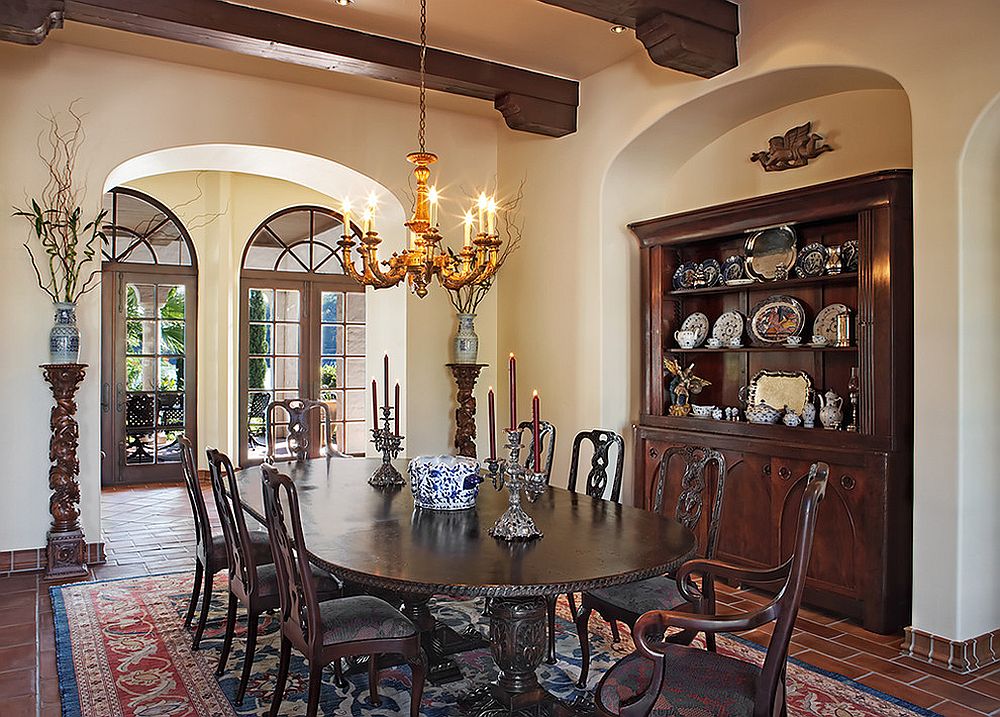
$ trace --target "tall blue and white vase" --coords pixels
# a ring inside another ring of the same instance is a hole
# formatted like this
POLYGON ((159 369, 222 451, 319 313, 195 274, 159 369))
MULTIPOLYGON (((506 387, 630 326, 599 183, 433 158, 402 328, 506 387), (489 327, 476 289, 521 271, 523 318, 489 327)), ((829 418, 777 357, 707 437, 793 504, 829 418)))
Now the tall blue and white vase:
POLYGON ((77 327, 76 318, 76 304, 71 302, 54 302, 54 325, 50 332, 49 346, 50 352, 50 363, 57 364, 78 363, 80 350, 80 333, 77 327))
POLYGON ((453 352, 453 363, 460 364, 476 364, 478 356, 478 346, 479 340, 474 328, 475 314, 467 313, 458 313, 458 330, 454 339, 453 352))

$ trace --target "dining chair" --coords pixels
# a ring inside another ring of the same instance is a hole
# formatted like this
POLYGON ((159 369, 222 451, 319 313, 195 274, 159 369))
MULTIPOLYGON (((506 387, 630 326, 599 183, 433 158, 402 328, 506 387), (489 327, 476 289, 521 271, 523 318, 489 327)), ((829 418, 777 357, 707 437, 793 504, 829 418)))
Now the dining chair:
POLYGON ((824 462, 811 466, 801 500, 793 552, 784 564, 769 570, 747 570, 713 560, 695 559, 685 564, 677 573, 677 588, 691 603, 712 608, 700 613, 654 610, 641 615, 633 631, 636 650, 612 666, 598 685, 595 698, 599 713, 616 717, 666 717, 681 714, 723 714, 733 717, 783 717, 787 715, 785 678, 789 644, 802 598, 820 502, 824 499, 829 469, 824 462), (762 667, 736 658, 663 641, 662 636, 671 628, 694 633, 742 632, 754 629, 775 622, 762 667), (706 596, 695 587, 692 575, 702 575, 703 586, 718 578, 732 579, 746 585, 777 591, 770 603, 749 612, 715 615, 714 600, 706 601, 706 596))
MULTIPOLYGON (((594 499, 606 499, 616 503, 620 501, 620 497, 625 456, 625 446, 623 437, 612 431, 596 429, 580 432, 575 436, 572 449, 567 489, 575 493, 579 472, 581 450, 585 442, 589 442, 592 449, 590 465, 586 480, 585 493, 594 499)), ((548 638, 548 652, 546 662, 550 664, 556 664, 555 649, 555 620, 557 596, 547 596, 548 638)), ((573 619, 577 620, 578 612, 574 594, 569 592, 566 596, 573 619)), ((611 622, 615 642, 618 642, 617 623, 611 622)))
POLYGON ((327 402, 301 398, 272 401, 267 407, 265 428, 267 444, 267 456, 272 462, 276 457, 275 413, 278 408, 284 409, 288 417, 287 426, 287 434, 284 439, 286 449, 289 455, 300 461, 309 458, 310 440, 310 425, 308 414, 314 410, 320 410, 325 430, 324 445, 327 457, 344 457, 345 455, 338 450, 334 441, 331 412, 327 402))
POLYGON ((322 681, 322 672, 325 666, 344 657, 369 655, 369 688, 372 704, 380 704, 377 688, 377 654, 393 653, 402 655, 410 665, 412 673, 410 715, 418 717, 425 679, 427 660, 420 642, 420 634, 412 622, 399 611, 384 601, 369 595, 348 596, 320 602, 303 535, 297 491, 291 479, 265 463, 262 477, 266 522, 277 572, 280 609, 281 644, 277 682, 270 712, 270 717, 277 717, 286 685, 292 646, 301 652, 309 664, 309 679, 307 717, 316 717, 322 681))
POLYGON ((225 545, 222 537, 213 535, 205 499, 200 486, 192 444, 186 436, 179 436, 182 469, 185 485, 193 515, 196 539, 194 581, 191 598, 185 619, 185 627, 190 627, 199 598, 203 601, 192 644, 193 651, 199 649, 201 639, 207 620, 211 599, 214 575, 226 567, 225 545))
MULTIPOLYGON (((551 476, 551 472, 554 457, 556 438, 556 430, 553 424, 543 420, 539 424, 540 431, 539 442, 541 455, 540 464, 547 482, 551 476)), ((527 435, 527 449, 523 463, 526 468, 532 468, 534 461, 533 425, 531 421, 523 421, 518 425, 519 437, 523 446, 525 435, 527 435)))
MULTIPOLYGON (((240 499, 239 487, 232 464, 227 455, 213 448, 207 448, 207 453, 213 493, 222 528, 228 567, 228 602, 225 635, 216 674, 222 675, 229 657, 235 629, 237 603, 242 603, 248 612, 246 646, 236 701, 240 705, 245 695, 254 658, 260 615, 279 608, 278 581, 267 531, 249 530, 240 499)), ((321 600, 339 597, 342 592, 341 585, 336 578, 314 567, 313 571, 321 600)))
MULTIPOLYGON (((674 516, 687 530, 696 531, 702 519, 707 501, 711 500, 704 550, 700 557, 712 560, 716 549, 724 495, 727 469, 725 459, 720 452, 713 449, 693 446, 676 446, 665 450, 659 465, 653 503, 653 512, 663 513, 670 466, 673 457, 682 457, 684 461, 674 516), (706 477, 709 466, 714 466, 715 484, 706 496, 708 485, 706 477)), ((622 585, 583 592, 576 625, 582 656, 580 677, 577 684, 581 688, 586 687, 589 670, 590 647, 588 626, 590 614, 596 612, 613 625, 613 639, 618 640, 616 621, 623 622, 632 629, 641 615, 651 610, 687 609, 687 601, 677 589, 674 575, 664 575, 622 585)), ((673 636, 671 640, 688 645, 696 636, 692 631, 673 636)), ((708 598, 714 600, 714 586, 710 580, 702 587, 708 598)), ((715 650, 714 634, 706 634, 707 649, 715 650)))
POLYGON ((248 410, 248 448, 267 447, 266 441, 267 409, 270 402, 270 393, 254 392, 250 394, 248 410), (265 443, 259 440, 258 436, 265 437, 265 443))

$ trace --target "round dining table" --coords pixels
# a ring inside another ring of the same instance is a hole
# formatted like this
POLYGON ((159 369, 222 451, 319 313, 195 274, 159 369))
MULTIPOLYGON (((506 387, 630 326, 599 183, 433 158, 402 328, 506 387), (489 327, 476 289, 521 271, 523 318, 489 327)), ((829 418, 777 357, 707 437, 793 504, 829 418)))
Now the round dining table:
MULTIPOLYGON (((476 508, 452 512, 434 511, 415 507, 409 487, 374 488, 366 482, 382 461, 362 458, 321 458, 278 464, 297 486, 305 545, 313 564, 377 592, 401 596, 404 610, 430 642, 436 626, 427 604, 433 595, 490 598, 489 644, 499 672, 489 691, 493 699, 508 712, 553 703, 553 697, 540 685, 536 672, 546 653, 546 597, 627 583, 675 570, 696 552, 696 537, 673 518, 553 487, 525 506, 544 536, 527 542, 508 542, 491 537, 488 530, 508 506, 508 495, 494 489, 488 480, 481 485, 476 508)), ((262 469, 252 466, 237 473, 241 502, 245 511, 263 523, 262 469)), ((406 461, 401 459, 394 464, 406 476, 406 461)))

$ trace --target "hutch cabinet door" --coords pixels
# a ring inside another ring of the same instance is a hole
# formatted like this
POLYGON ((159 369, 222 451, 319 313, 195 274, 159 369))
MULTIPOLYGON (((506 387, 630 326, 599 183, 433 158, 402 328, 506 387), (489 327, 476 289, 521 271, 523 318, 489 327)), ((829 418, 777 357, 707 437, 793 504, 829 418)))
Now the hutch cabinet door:
POLYGON ((727 461, 727 473, 717 554, 718 559, 754 567, 770 567, 778 564, 777 537, 770 522, 772 513, 771 457, 760 454, 723 451, 727 461))

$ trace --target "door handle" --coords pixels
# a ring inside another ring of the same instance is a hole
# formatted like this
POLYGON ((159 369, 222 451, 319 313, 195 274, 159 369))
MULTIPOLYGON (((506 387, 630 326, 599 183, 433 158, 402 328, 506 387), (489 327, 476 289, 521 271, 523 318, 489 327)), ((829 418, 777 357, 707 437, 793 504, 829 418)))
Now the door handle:
POLYGON ((102 384, 101 404, 102 412, 105 413, 109 412, 111 407, 111 394, 110 385, 107 381, 102 384))

